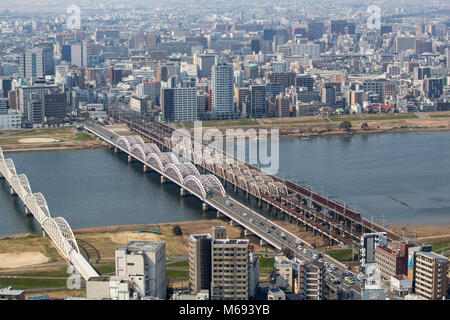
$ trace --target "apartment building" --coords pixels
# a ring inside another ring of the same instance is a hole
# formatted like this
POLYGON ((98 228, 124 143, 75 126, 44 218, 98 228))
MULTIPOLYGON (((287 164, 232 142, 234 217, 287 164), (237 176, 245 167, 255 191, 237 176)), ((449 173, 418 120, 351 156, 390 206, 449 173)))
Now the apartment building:
POLYGON ((298 269, 298 293, 301 294, 304 300, 323 300, 325 293, 325 268, 324 264, 316 260, 311 263, 303 263, 299 264, 298 269))
POLYGON ((211 299, 218 300, 249 300, 249 239, 213 239, 211 246, 212 265, 211 272, 212 277, 211 286, 211 299))
POLYGON ((275 278, 276 283, 283 291, 288 292, 293 292, 294 284, 294 266, 286 257, 282 256, 276 256, 275 258, 274 269, 276 277, 275 278))
POLYGON ((433 252, 427 252, 419 251, 415 253, 415 293, 429 300, 438 300, 445 299, 447 295, 448 281, 448 259, 445 257, 433 252))
POLYGON ((189 288, 190 294, 198 294, 202 290, 210 290, 211 284, 211 241, 212 239, 210 234, 191 234, 189 240, 189 288))

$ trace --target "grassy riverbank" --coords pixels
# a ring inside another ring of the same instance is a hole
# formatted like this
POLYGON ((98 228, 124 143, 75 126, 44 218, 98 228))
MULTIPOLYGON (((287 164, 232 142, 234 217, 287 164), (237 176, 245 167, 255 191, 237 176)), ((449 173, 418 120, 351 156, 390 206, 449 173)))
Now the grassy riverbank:
MULTIPOLYGON (((392 114, 338 115, 279 118, 259 119, 257 120, 251 119, 209 121, 202 121, 203 128, 216 128, 224 132, 228 129, 236 129, 241 128, 245 130, 250 128, 257 129, 279 129, 280 136, 298 136, 306 133, 311 136, 346 135, 350 133, 355 134, 371 134, 389 132, 433 131, 443 131, 450 130, 450 110, 445 112, 423 113, 419 115, 414 113, 392 114), (343 130, 340 126, 343 121, 349 121, 351 124, 351 131, 343 130)), ((193 131, 193 122, 172 125, 177 128, 185 128, 193 131)))
POLYGON ((96 148, 105 146, 102 142, 98 141, 95 137, 88 133, 80 131, 73 127, 64 127, 60 128, 52 128, 32 129, 14 130, 0 131, 0 145, 4 151, 9 152, 32 151, 67 150, 96 148))

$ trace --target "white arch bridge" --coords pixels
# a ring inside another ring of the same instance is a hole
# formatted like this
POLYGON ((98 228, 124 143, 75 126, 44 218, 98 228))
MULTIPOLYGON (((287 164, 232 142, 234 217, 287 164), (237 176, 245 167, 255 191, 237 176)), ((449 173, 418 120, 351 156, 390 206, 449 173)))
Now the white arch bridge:
POLYGON ((42 229, 51 239, 62 256, 75 267, 84 279, 87 280, 92 277, 97 277, 98 274, 81 254, 78 245, 71 228, 65 219, 61 217, 52 218, 45 198, 42 193, 33 193, 26 175, 22 174, 17 174, 14 162, 10 159, 5 159, 2 149, 0 147, 0 175, 9 183, 11 194, 19 197, 24 205, 26 214, 32 214, 39 223, 42 229))

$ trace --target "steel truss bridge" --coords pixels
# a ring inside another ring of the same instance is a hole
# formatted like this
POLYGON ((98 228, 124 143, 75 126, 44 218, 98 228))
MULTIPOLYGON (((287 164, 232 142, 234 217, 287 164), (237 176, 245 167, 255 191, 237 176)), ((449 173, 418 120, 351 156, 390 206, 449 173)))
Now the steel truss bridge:
MULTIPOLYGON (((203 208, 215 208, 219 214, 223 214, 239 225, 245 228, 249 233, 257 236, 261 239, 279 250, 287 247, 293 250, 294 254, 304 260, 312 260, 303 253, 299 253, 294 245, 298 239, 312 249, 307 242, 254 211, 238 201, 228 196, 220 180, 214 174, 201 174, 196 167, 187 159, 183 159, 187 162, 180 162, 179 158, 173 152, 162 152, 155 143, 145 143, 141 137, 137 135, 120 136, 104 127, 99 125, 86 122, 82 127, 107 143, 113 148, 115 153, 122 152, 128 156, 128 162, 137 161, 143 164, 144 173, 152 169, 161 176, 161 182, 171 181, 180 187, 181 196, 190 194, 200 199, 203 203, 203 208), (286 238, 266 232, 266 228, 273 228, 286 234, 286 238), (264 221, 264 227, 257 225, 256 221, 264 221), (249 218, 255 219, 253 224, 249 218)), ((329 261, 343 269, 347 269, 344 265, 328 256, 326 257, 329 261)))
POLYGON ((245 192, 248 200, 250 196, 256 198, 260 207, 265 204, 268 210, 274 210, 276 214, 295 222, 306 229, 322 235, 332 242, 360 248, 360 239, 363 234, 369 232, 387 232, 390 241, 401 240, 401 236, 363 217, 357 212, 336 201, 291 181, 282 179, 274 175, 267 174, 257 167, 247 163, 218 149, 197 141, 190 135, 184 139, 171 139, 175 129, 156 121, 145 123, 135 121, 127 114, 111 112, 112 118, 128 125, 130 129, 149 139, 160 147, 174 152, 184 156, 190 156, 190 160, 200 167, 204 172, 208 172, 218 177, 223 184, 227 183, 233 187, 236 192, 238 188, 245 192), (198 149, 198 144, 202 145, 198 149))
POLYGON ((87 280, 92 277, 98 277, 97 273, 81 254, 75 237, 70 226, 63 217, 51 217, 47 203, 42 193, 33 193, 26 174, 17 174, 13 159, 5 159, 2 149, 0 147, 0 176, 5 179, 10 188, 11 195, 17 195, 22 202, 25 208, 25 214, 31 214, 40 224, 44 234, 48 235, 55 245, 57 249, 64 259, 74 266, 84 279, 87 280))

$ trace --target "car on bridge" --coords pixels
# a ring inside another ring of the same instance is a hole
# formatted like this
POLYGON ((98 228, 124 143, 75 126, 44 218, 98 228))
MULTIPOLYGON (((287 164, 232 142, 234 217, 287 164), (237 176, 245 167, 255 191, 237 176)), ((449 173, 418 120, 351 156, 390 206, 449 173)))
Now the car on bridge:
POLYGON ((254 219, 252 217, 250 220, 250 223, 254 223, 254 219))

